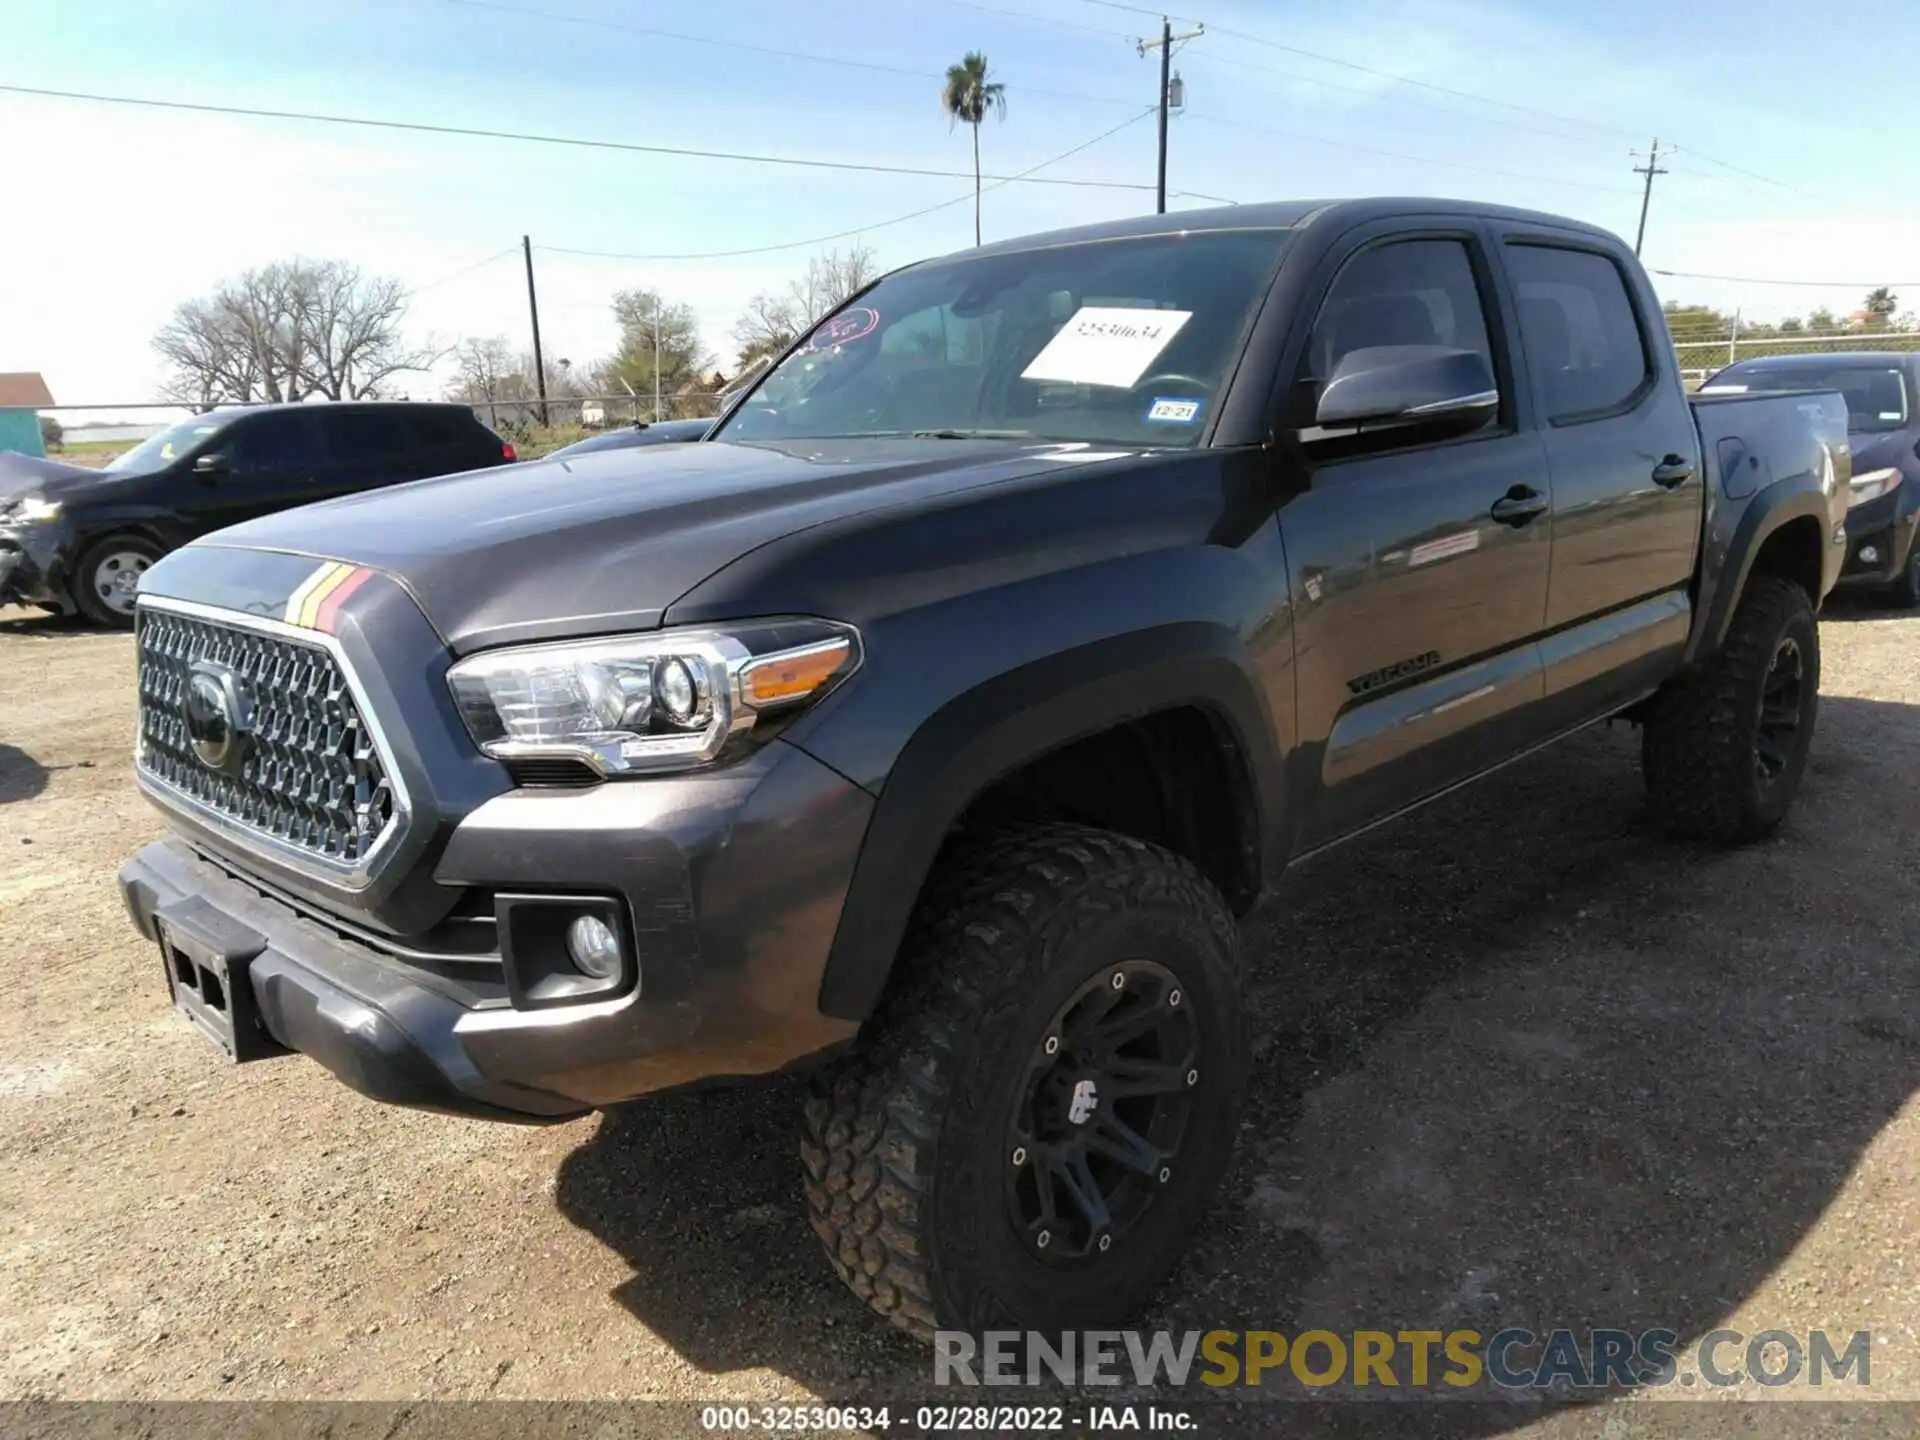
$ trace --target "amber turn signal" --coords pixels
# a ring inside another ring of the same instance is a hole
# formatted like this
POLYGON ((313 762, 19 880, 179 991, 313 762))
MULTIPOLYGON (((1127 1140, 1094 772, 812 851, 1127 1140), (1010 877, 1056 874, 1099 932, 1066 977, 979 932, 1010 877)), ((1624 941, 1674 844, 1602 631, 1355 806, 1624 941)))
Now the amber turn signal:
POLYGON ((777 656, 751 665, 741 676, 741 696, 747 703, 758 708, 774 705, 806 697, 840 672, 852 653, 851 641, 841 638, 814 647, 777 656))

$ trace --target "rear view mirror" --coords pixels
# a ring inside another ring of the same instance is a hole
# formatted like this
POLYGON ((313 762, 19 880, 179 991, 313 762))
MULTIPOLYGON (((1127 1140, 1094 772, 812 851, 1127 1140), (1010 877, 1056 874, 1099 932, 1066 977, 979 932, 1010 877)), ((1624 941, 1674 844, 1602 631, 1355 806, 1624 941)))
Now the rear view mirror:
POLYGON ((1361 348, 1344 355, 1320 387, 1314 422, 1321 429, 1370 430, 1413 425, 1450 424, 1456 428, 1473 429, 1497 414, 1499 399, 1496 381, 1485 357, 1474 351, 1441 346, 1411 345, 1361 348))
POLYGON ((193 467, 194 473, 205 478, 215 478, 230 473, 232 463, 224 452, 214 451, 199 456, 195 461, 193 467))

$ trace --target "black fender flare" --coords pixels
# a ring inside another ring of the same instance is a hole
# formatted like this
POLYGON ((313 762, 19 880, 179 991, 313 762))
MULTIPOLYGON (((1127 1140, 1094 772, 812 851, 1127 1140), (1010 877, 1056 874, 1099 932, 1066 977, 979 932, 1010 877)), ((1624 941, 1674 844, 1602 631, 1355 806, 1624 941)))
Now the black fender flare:
POLYGON ((1805 474, 1778 481, 1757 493, 1743 505, 1725 534, 1721 533, 1727 522, 1710 520, 1703 541, 1702 580, 1693 629, 1684 655, 1688 664, 1717 649, 1724 640, 1759 553, 1770 538, 1785 526, 1805 518, 1814 521, 1820 531, 1822 554, 1821 596, 1831 584, 1828 563, 1831 500, 1819 476, 1805 474))
POLYGON ((1202 709, 1221 726, 1237 751, 1251 814, 1255 876, 1285 842, 1277 823, 1283 774, 1272 717, 1237 637, 1223 627, 1199 622, 1172 624, 1084 645, 992 677, 949 701, 918 726, 891 767, 854 866, 820 989, 819 1009, 832 1016, 863 1021, 871 1014, 885 986, 917 898, 947 835, 968 804, 997 780, 1051 750, 1130 720, 1186 705, 1202 709))

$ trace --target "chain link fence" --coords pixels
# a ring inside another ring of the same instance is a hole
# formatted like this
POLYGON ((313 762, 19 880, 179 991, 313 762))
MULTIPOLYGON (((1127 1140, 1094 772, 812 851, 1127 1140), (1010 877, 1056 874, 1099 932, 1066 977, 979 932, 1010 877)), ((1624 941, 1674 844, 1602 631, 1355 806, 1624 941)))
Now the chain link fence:
MULTIPOLYGON (((539 399, 472 402, 474 414, 497 433, 524 449, 556 437, 577 438, 589 434, 651 421, 656 418, 652 396, 552 396, 543 404, 539 399)), ((708 418, 718 416, 723 398, 718 393, 699 392, 661 397, 658 420, 708 418)))
POLYGON ((1920 331, 1853 331, 1842 334, 1757 334, 1726 333, 1710 336, 1674 336, 1674 346, 1682 374, 1693 387, 1733 361, 1771 355, 1826 354, 1920 350, 1920 331))

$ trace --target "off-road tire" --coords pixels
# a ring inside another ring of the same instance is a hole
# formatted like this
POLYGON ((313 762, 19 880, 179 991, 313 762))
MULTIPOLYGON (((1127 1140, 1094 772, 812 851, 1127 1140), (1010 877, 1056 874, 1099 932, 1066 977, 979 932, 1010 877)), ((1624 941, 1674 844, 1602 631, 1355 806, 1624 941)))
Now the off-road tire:
POLYGON ((106 536, 92 542, 80 553, 70 578, 69 587, 77 608, 91 623, 111 629, 125 630, 133 628, 135 618, 131 613, 115 610, 94 589, 94 577, 103 559, 117 552, 142 556, 150 565, 164 553, 161 547, 146 539, 136 536, 120 534, 106 536))
POLYGON ((1771 832, 1786 815, 1804 772, 1817 714, 1820 634, 1806 590, 1786 579, 1763 575, 1749 580, 1719 651, 1703 664, 1656 696, 1648 708, 1642 739, 1644 774, 1654 819, 1672 834, 1729 844, 1753 841, 1771 832), (1791 638, 1803 658, 1803 689, 1793 747, 1780 774, 1764 782, 1756 760, 1764 688, 1781 643, 1791 638))
POLYGON ((950 845, 931 879, 896 964, 896 979, 859 1052, 814 1077, 806 1103, 800 1148, 809 1218, 842 1280, 877 1313, 924 1340, 937 1329, 1071 1329, 1116 1322, 1135 1312, 1166 1274, 1197 1227, 1230 1155, 1249 1067, 1235 924, 1219 893, 1184 858, 1126 836, 1069 824, 1022 827, 950 845), (1163 961, 1176 972, 1199 1029, 1198 1078, 1173 1174, 1122 1240, 1085 1270, 1052 1269, 1024 1248, 1007 1210, 1002 1136, 1027 1064, 1059 1006, 1077 985, 1129 959, 1163 961))

